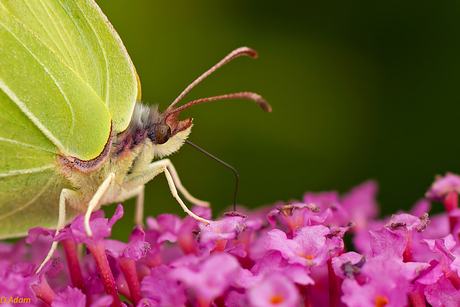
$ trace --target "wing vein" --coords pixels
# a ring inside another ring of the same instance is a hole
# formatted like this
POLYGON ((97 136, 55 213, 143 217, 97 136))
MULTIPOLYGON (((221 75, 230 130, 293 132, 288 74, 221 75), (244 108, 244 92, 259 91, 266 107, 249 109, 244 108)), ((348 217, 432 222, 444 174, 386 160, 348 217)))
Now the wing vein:
MULTIPOLYGON (((71 50, 69 50, 70 56, 71 57, 74 64, 74 69, 73 69, 80 78, 86 83, 87 83, 90 88, 93 89, 88 83, 90 79, 89 78, 86 71, 89 68, 84 66, 81 57, 80 52, 71 52, 71 50), (83 76, 81 76, 77 73, 77 64, 79 67, 78 71, 80 71, 81 72, 83 76), (71 56, 75 53, 78 59, 76 60, 71 56)), ((78 28, 70 16, 66 6, 60 1, 58 1, 61 6, 66 14, 71 19, 74 26, 77 30, 78 32, 78 28)), ((61 19, 57 20, 61 23, 61 19)))
POLYGON ((11 143, 26 147, 42 151, 47 152, 54 154, 56 154, 56 152, 51 151, 38 147, 25 143, 20 142, 9 139, 8 139, 1 137, 0 136, 0 141, 8 142, 11 143))
MULTIPOLYGON (((61 34, 61 31, 56 27, 55 20, 50 14, 49 11, 45 5, 42 0, 39 0, 40 3, 47 15, 49 20, 53 26, 58 35, 61 42, 60 44, 55 44, 57 48, 58 48, 60 52, 66 59, 67 63, 73 62, 75 66, 75 64, 71 55, 70 51, 61 34), (65 48, 67 51, 67 55, 69 56, 66 56, 62 48, 61 49, 61 44, 62 44, 65 48)), ((45 26, 42 25, 43 27, 51 38, 52 37, 45 26)))
POLYGON ((104 100, 102 99, 108 108, 110 103, 109 99, 110 85, 110 79, 109 62, 108 60, 106 51, 97 32, 94 28, 92 24, 82 10, 79 5, 76 1, 76 5, 89 25, 98 41, 104 56, 105 63, 106 77, 106 82, 105 87, 106 87, 104 100))
POLYGON ((12 101, 16 103, 23 113, 24 112, 30 119, 45 135, 49 139, 62 151, 64 151, 64 147, 62 143, 45 127, 42 124, 27 108, 14 93, 3 81, 4 80, 0 79, 0 87, 3 91, 12 101))
POLYGON ((28 169, 22 170, 17 170, 11 171, 7 173, 0 173, 0 178, 8 177, 12 176, 25 174, 36 173, 44 171, 51 169, 55 167, 54 165, 48 165, 43 167, 37 168, 28 169))
MULTIPOLYGON (((24 3, 28 9, 35 18, 37 20, 48 35, 51 39, 52 36, 50 32, 48 30, 40 20, 35 13, 33 9, 30 8, 30 6, 27 1, 24 1, 24 3)), ((62 54, 64 55, 63 51, 61 49, 57 44, 56 46, 61 53, 62 54)), ((52 20, 50 16, 50 20, 52 23, 52 20)), ((39 1, 40 3, 42 2, 40 1, 39 1)))
POLYGON ((20 207, 2 216, 0 216, 0 220, 4 219, 13 214, 17 212, 21 211, 29 206, 33 203, 44 193, 50 184, 53 178, 50 178, 46 185, 43 188, 34 198, 27 203, 20 207))
MULTIPOLYGON (((51 132, 42 125, 39 121, 28 109, 25 105, 9 88, 0 78, 0 86, 4 91, 21 109, 37 126, 44 129, 43 131, 53 142, 56 141, 56 145, 62 150, 64 149, 61 143, 53 136, 51 132), (2 85, 5 87, 3 89, 2 85), (13 97, 11 95, 12 93, 13 97)), ((71 112, 72 118, 71 134, 73 134, 73 130, 75 121, 75 116, 73 108, 67 96, 61 87, 59 83, 48 69, 36 56, 5 24, 0 23, 11 35, 13 37, 21 44, 40 65, 53 81, 65 100, 71 112)))

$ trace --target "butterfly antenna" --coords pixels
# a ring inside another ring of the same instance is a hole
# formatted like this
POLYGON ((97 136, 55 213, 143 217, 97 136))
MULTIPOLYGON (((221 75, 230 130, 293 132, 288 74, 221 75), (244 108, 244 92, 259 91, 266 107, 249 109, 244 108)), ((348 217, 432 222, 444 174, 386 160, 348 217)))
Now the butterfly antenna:
POLYGON ((168 116, 172 114, 177 113, 183 110, 188 108, 193 105, 206 102, 213 101, 228 99, 238 99, 240 98, 252 100, 262 107, 263 110, 267 112, 272 112, 272 108, 270 104, 267 103, 263 97, 258 94, 251 92, 238 92, 240 93, 235 93, 216 96, 205 98, 198 99, 190 102, 179 107, 169 112, 168 116))
POLYGON ((217 161, 227 167, 233 171, 236 177, 236 183, 234 196, 233 211, 236 211, 236 207, 237 195, 239 180, 239 176, 236 170, 230 165, 214 156, 196 145, 187 140, 185 140, 185 144, 186 143, 197 149, 203 153, 217 161))
POLYGON ((183 91, 171 104, 166 111, 170 111, 174 105, 178 102, 195 86, 212 73, 233 59, 240 56, 245 55, 249 56, 253 58, 257 58, 257 52, 249 47, 241 47, 236 49, 229 54, 219 62, 204 73, 194 81, 185 89, 183 91))

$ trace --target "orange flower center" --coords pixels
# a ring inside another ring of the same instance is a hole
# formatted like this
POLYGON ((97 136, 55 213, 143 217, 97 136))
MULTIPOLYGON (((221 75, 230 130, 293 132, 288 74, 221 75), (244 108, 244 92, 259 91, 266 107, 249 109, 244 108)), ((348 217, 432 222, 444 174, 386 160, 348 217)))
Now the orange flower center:
POLYGON ((279 303, 283 302, 284 298, 282 296, 278 295, 274 295, 273 297, 272 295, 270 302, 275 305, 275 304, 279 304, 279 303))
POLYGON ((388 298, 379 296, 377 296, 376 301, 376 305, 374 306, 378 307, 382 307, 387 305, 388 303, 388 298))

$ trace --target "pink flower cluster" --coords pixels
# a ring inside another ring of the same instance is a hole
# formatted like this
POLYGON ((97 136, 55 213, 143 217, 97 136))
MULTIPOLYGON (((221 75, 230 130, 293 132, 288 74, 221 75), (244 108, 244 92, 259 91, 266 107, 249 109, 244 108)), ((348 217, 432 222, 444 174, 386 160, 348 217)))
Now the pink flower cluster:
MULTIPOLYGON (((189 217, 183 218, 169 214, 146 218, 146 227, 135 226, 127 243, 109 239, 113 224, 123 216, 123 208, 120 204, 111 219, 104 218, 102 210, 93 214, 90 223, 94 236, 87 237, 81 215, 56 236, 54 231, 41 228, 31 229, 27 238, 16 243, 0 243, 0 298, 5 299, 6 306, 76 306, 196 306, 200 307, 217 306, 235 307, 360 306, 393 307, 402 306, 460 306, 460 255, 458 194, 460 190, 460 177, 449 173, 436 179, 424 198, 418 201, 409 213, 401 212, 383 219, 378 219, 377 184, 372 181, 365 182, 344 195, 334 192, 306 193, 300 202, 280 203, 253 211, 242 208, 226 214, 208 226, 189 217), (53 241, 59 241, 63 246, 37 275, 36 270, 53 241), (430 200, 443 202, 447 212, 429 217, 430 200)), ((196 207, 193 212, 207 219, 211 217, 210 209, 196 207)))

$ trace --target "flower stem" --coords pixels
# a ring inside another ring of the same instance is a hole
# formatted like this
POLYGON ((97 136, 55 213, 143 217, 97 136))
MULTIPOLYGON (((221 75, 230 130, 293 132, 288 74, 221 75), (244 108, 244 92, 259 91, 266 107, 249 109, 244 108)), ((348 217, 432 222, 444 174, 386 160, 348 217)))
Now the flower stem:
POLYGON ((426 307, 426 300, 424 295, 423 292, 424 287, 420 284, 419 283, 415 283, 414 286, 414 290, 408 293, 408 296, 410 300, 411 306, 416 307, 426 307))
POLYGON ((220 239, 216 242, 216 246, 211 252, 211 254, 215 252, 223 252, 225 249, 227 242, 228 241, 224 239, 220 239))
POLYGON ((37 297, 44 301, 45 302, 49 305, 52 303, 56 295, 49 285, 45 276, 41 275, 37 283, 31 285, 32 289, 37 297))
POLYGON ((197 302, 199 307, 210 307, 211 305, 211 301, 208 300, 210 299, 206 299, 204 298, 198 297, 198 302, 197 302))
POLYGON ((446 211, 449 215, 449 219, 451 232, 453 231, 458 222, 458 217, 450 215, 450 212, 458 208, 458 193, 456 192, 452 192, 447 195, 445 202, 444 200, 446 211))
POLYGON ((339 306, 340 300, 340 294, 341 280, 335 273, 332 266, 332 258, 330 258, 327 262, 328 267, 329 287, 329 295, 330 301, 329 306, 331 307, 335 307, 339 306))
POLYGON ((158 266, 159 266, 163 263, 160 252, 159 250, 155 251, 149 251, 146 256, 143 260, 142 262, 146 264, 148 267, 152 268, 158 266))
POLYGON ((112 272, 110 268, 104 246, 103 241, 101 240, 95 244, 87 245, 87 246, 94 258, 99 272, 102 283, 107 294, 112 296, 114 300, 111 306, 116 307, 121 307, 121 302, 118 293, 116 285, 112 272))
POLYGON ((194 239, 192 235, 182 235, 181 237, 180 235, 177 241, 178 245, 181 247, 182 251, 186 254, 193 254, 198 255, 198 252, 196 248, 194 239))
POLYGON ((143 298, 138 277, 136 270, 136 265, 134 260, 129 258, 117 258, 117 262, 122 270, 127 282, 129 289, 132 303, 135 307, 142 298, 143 298))
POLYGON ((63 247, 65 252, 68 265, 69 271, 73 286, 81 290, 85 294, 86 292, 82 274, 78 259, 78 256, 75 241, 72 238, 66 239, 60 241, 63 247))
POLYGON ((297 286, 303 298, 304 303, 303 306, 306 307, 313 307, 312 301, 311 290, 311 285, 304 286, 298 285, 297 286))
POLYGON ((406 247, 403 254, 403 262, 412 262, 414 261, 413 257, 412 242, 412 233, 409 233, 407 237, 408 242, 407 243, 406 247))

